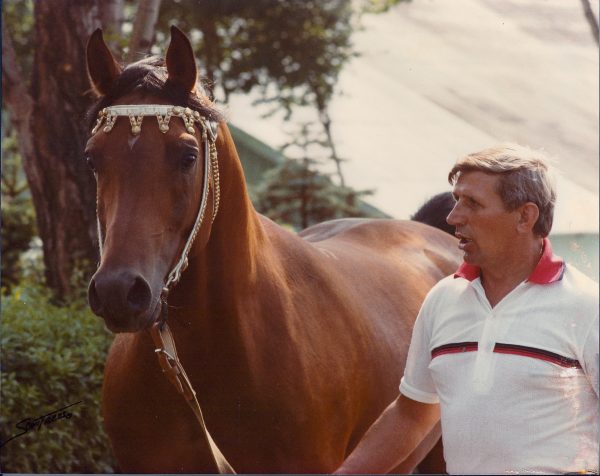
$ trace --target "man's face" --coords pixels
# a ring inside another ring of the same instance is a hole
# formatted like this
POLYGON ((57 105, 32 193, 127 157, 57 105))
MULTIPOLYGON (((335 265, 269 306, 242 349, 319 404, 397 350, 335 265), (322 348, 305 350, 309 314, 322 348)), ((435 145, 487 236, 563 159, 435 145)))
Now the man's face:
POLYGON ((457 202, 447 218, 447 222, 456 227, 456 235, 460 240, 459 247, 464 253, 464 262, 484 268, 491 266, 501 266, 503 258, 510 254, 511 249, 515 244, 519 211, 507 211, 497 191, 499 177, 495 175, 474 171, 460 174, 452 192, 457 202))

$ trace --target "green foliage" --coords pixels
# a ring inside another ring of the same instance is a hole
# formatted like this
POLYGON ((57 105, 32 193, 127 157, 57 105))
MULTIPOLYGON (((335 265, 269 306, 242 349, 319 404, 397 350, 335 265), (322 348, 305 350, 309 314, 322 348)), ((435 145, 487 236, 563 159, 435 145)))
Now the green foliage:
POLYGON ((365 13, 383 13, 387 11, 392 7, 400 3, 405 3, 413 0, 363 0, 362 4, 362 8, 365 13))
POLYGON ((2 2, 3 24, 3 28, 7 28, 10 32, 17 59, 24 73, 24 78, 30 78, 33 62, 34 38, 33 31, 34 27, 33 6, 33 0, 9 0, 2 2))
POLYGON ((360 197, 372 193, 368 191, 356 191, 350 188, 335 185, 327 175, 321 174, 312 168, 310 159, 298 160, 289 159, 280 166, 267 172, 264 181, 255 191, 255 205, 257 210, 280 224, 292 226, 295 230, 299 230, 322 221, 336 218, 365 216, 368 214, 360 207, 360 197))
POLYGON ((225 102, 231 92, 247 92, 257 85, 261 89, 265 101, 276 103, 290 113, 293 105, 310 105, 321 109, 329 100, 341 69, 353 55, 350 40, 353 29, 351 19, 353 13, 351 0, 249 0, 241 2, 236 0, 198 0, 194 2, 171 0, 162 1, 158 30, 166 33, 170 24, 175 23, 195 39, 195 50, 202 67, 206 69, 209 80, 222 88, 225 102))
POLYGON ((38 286, 13 286, 11 294, 3 297, 2 312, 1 357, 2 355, 0 430, 3 441, 22 431, 14 426, 24 418, 36 418, 76 402, 83 402, 69 409, 73 416, 42 427, 8 442, 1 450, 2 472, 47 473, 95 473, 114 472, 115 464, 112 458, 109 443, 102 429, 100 410, 100 394, 105 356, 111 339, 99 319, 88 311, 85 302, 79 301, 65 307, 51 305, 49 293, 38 286))
MULTIPOLYGON (((277 167, 266 172, 262 182, 252 189, 252 200, 257 210, 280 224, 300 230, 325 220, 348 217, 382 217, 363 203, 360 198, 372 194, 369 190, 357 191, 349 187, 334 183, 329 175, 318 172, 314 165, 320 161, 311 158, 320 155, 314 150, 324 144, 323 131, 316 131, 314 125, 305 123, 301 125, 298 133, 291 134, 292 139, 282 147, 288 157, 286 161, 277 167)), ((321 156, 321 161, 328 160, 327 156, 321 156)))
POLYGON ((18 152, 15 134, 2 138, 2 146, 1 197, 2 201, 1 216, 2 227, 1 244, 2 286, 8 288, 20 279, 21 271, 19 260, 21 253, 27 250, 35 233, 35 213, 21 164, 21 158, 18 152))

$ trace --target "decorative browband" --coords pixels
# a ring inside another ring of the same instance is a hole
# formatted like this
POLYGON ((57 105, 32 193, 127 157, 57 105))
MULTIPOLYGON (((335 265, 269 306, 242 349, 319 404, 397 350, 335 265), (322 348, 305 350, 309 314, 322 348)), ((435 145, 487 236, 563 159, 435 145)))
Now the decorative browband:
POLYGON ((212 132, 211 127, 207 127, 206 120, 198 111, 194 111, 187 107, 167 105, 120 105, 105 108, 100 111, 95 125, 92 130, 92 134, 97 133, 104 122, 105 124, 103 130, 106 133, 111 132, 118 116, 128 116, 131 126, 131 131, 133 135, 138 135, 141 131, 142 120, 146 116, 154 116, 157 118, 159 129, 162 133, 166 133, 169 129, 169 124, 171 117, 175 116, 181 118, 184 122, 187 131, 191 134, 195 134, 194 123, 200 124, 203 129, 212 132))

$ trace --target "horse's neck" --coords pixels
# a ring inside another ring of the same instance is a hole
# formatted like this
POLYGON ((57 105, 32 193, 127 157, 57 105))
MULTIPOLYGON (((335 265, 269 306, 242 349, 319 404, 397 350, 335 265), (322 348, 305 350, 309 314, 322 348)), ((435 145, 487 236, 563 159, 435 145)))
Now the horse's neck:
POLYGON ((265 233, 259 218, 250 200, 242 167, 233 140, 227 127, 223 124, 220 129, 221 140, 218 144, 218 154, 221 158, 220 162, 221 190, 220 209, 214 222, 209 241, 203 252, 204 262, 201 272, 210 280, 229 287, 232 294, 248 286, 255 278, 259 251, 264 247, 265 233))
POLYGON ((169 302, 175 318, 181 320, 187 328, 207 336, 214 333, 218 327, 220 332, 231 332, 243 310, 244 301, 258 280, 259 258, 269 246, 265 231, 260 219, 250 201, 241 165, 228 130, 222 126, 221 131, 222 136, 217 144, 220 168, 221 193, 219 211, 213 224, 208 242, 203 249, 192 249, 190 264, 187 270, 183 273, 181 281, 173 290, 169 302))

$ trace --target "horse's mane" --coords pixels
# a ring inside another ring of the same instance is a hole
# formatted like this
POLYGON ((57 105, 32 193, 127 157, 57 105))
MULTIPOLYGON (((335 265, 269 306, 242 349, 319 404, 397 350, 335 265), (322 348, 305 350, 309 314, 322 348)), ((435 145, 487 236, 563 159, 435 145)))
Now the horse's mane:
POLYGON ((173 105, 187 107, 198 112, 207 119, 218 122, 224 120, 223 114, 218 110, 208 98, 201 84, 197 84, 197 95, 191 94, 177 84, 169 82, 164 57, 152 56, 131 64, 124 68, 122 72, 116 80, 111 90, 90 107, 87 113, 88 126, 91 128, 100 110, 111 105, 118 98, 135 91, 145 93, 168 101, 173 105))

